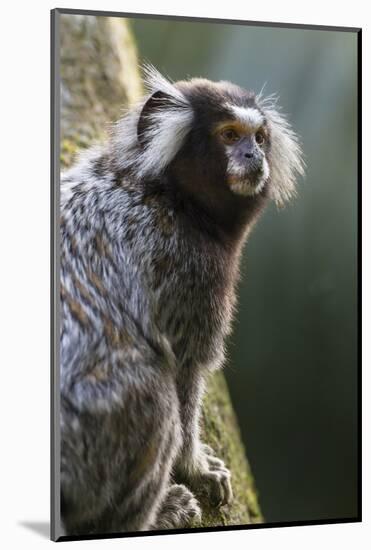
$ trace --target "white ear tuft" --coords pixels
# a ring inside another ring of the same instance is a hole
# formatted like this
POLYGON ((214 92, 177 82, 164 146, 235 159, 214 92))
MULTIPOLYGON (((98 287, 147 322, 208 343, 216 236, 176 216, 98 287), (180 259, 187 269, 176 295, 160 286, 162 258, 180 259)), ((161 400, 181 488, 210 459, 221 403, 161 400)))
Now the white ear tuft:
POLYGON ((176 102, 180 104, 188 105, 188 102, 184 95, 177 89, 173 82, 171 82, 170 78, 165 78, 151 63, 146 62, 142 64, 142 68, 144 85, 149 94, 150 95, 156 92, 160 91, 172 98, 176 102))
POLYGON ((276 106, 278 98, 275 94, 263 99, 260 93, 257 97, 257 104, 263 111, 267 119, 270 130, 271 136, 270 167, 270 177, 271 181, 270 194, 277 205, 281 206, 296 194, 296 180, 298 176, 304 174, 304 164, 302 151, 298 137, 291 127, 285 116, 280 112, 276 106))
POLYGON ((188 100, 178 88, 163 76, 151 64, 144 64, 143 68, 145 85, 149 93, 140 103, 117 123, 113 131, 111 143, 116 166, 122 170, 129 169, 139 179, 158 177, 167 167, 181 148, 187 135, 190 131, 193 119, 193 110, 188 100), (138 126, 144 127, 141 144, 138 139, 138 126), (141 124, 143 120, 145 124, 141 124))

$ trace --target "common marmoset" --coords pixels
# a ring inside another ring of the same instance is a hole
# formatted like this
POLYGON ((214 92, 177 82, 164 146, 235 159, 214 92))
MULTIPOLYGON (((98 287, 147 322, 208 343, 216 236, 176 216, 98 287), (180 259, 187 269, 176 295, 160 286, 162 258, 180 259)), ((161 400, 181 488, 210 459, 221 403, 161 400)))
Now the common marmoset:
POLYGON ((293 196, 296 176, 303 171, 301 152, 296 135, 272 102, 227 81, 213 82, 199 78, 172 83, 151 67, 146 67, 147 96, 113 125, 108 142, 83 154, 80 160, 61 177, 61 333, 60 337, 61 447, 61 513, 66 534, 117 532, 184 527, 200 515, 200 507, 190 488, 207 483, 216 506, 231 502, 232 494, 229 469, 199 439, 199 417, 205 374, 223 365, 223 341, 230 330, 241 249, 246 237, 269 198, 281 204, 293 196), (184 480, 184 485, 173 482, 176 471, 184 480))

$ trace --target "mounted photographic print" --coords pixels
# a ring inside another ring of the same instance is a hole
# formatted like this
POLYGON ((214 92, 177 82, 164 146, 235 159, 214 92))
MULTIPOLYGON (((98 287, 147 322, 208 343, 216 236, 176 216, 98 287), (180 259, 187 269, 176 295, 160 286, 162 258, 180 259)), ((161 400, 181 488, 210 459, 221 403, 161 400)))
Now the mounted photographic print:
POLYGON ((56 9, 52 11, 52 450, 51 539, 71 540, 353 521, 361 521, 360 452, 359 278, 360 156, 360 29, 56 9))

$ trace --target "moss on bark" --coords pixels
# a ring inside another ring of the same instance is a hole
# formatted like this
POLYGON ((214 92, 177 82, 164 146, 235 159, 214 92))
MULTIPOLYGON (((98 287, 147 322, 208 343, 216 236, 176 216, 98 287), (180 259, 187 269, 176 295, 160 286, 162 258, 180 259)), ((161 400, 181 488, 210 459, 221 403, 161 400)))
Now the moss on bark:
POLYGON ((253 478, 241 438, 236 416, 234 412, 225 378, 221 371, 211 375, 208 382, 208 390, 204 399, 202 415, 202 433, 203 441, 212 447, 218 456, 223 459, 230 470, 232 475, 232 485, 234 497, 233 504, 217 510, 209 506, 207 497, 201 498, 203 513, 202 526, 239 525, 251 523, 260 523, 262 519, 253 478))
MULTIPOLYGON (((121 109, 131 104, 141 94, 141 86, 135 42, 126 21, 117 18, 68 15, 61 15, 61 162, 62 168, 69 166, 73 161, 77 152, 104 138, 108 123, 115 121, 118 117, 121 109)), ((218 372, 210 376, 202 413, 202 429, 203 441, 211 446, 219 457, 223 459, 231 471, 234 500, 231 505, 218 509, 210 507, 207 495, 199 495, 203 512, 202 527, 208 527, 226 525, 242 525, 261 522, 262 518, 253 479, 246 456, 226 382, 222 372, 218 372)))

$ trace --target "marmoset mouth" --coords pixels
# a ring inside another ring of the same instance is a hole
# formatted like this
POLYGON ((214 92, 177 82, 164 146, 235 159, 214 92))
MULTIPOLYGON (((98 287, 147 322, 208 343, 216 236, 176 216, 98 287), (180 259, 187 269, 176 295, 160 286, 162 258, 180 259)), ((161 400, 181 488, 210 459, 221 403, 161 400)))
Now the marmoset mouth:
POLYGON ((266 181, 262 176, 262 172, 260 172, 258 177, 255 173, 253 177, 246 175, 239 175, 231 174, 227 176, 227 182, 229 187, 231 191, 239 195, 245 196, 249 196, 258 195, 263 189, 265 185, 266 181))
POLYGON ((260 171, 259 174, 260 175, 256 174, 251 175, 247 174, 243 175, 236 175, 232 174, 227 176, 228 182, 229 183, 247 183, 254 186, 260 185, 259 184, 261 180, 260 176, 262 175, 262 171, 260 171))

